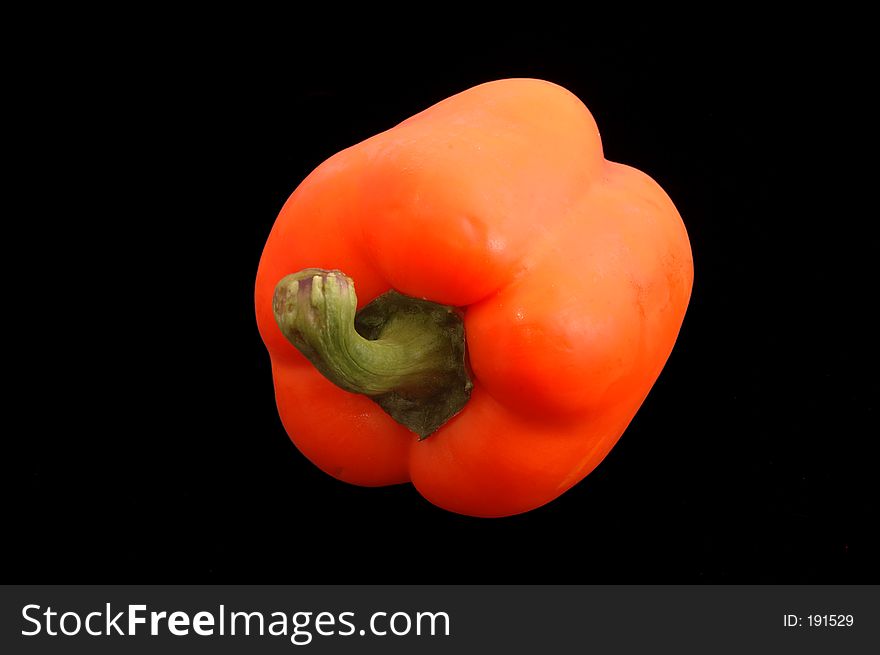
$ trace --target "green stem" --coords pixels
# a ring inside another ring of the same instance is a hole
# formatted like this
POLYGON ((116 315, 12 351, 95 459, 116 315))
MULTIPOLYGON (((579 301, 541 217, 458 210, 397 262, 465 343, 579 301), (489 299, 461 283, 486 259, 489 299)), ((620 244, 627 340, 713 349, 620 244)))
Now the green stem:
POLYGON ((329 380, 347 391, 367 395, 392 417, 424 439, 460 411, 469 399, 472 386, 468 373, 463 321, 454 308, 406 296, 393 291, 384 294, 358 312, 353 281, 339 270, 306 269, 281 279, 276 286, 273 301, 275 318, 283 334, 329 380))

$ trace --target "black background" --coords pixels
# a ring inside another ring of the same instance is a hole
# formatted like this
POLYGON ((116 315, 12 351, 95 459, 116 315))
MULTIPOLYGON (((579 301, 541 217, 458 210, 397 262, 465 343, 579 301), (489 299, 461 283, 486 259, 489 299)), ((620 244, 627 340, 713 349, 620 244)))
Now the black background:
POLYGON ((877 437, 876 294, 874 211, 859 198, 870 177, 854 156, 866 148, 864 78, 854 70, 867 51, 859 37, 831 24, 708 21, 697 28, 646 21, 585 25, 572 18, 510 24, 430 17, 392 27, 388 16, 371 22, 213 16, 126 21, 96 35, 73 37, 28 79, 38 127, 24 130, 38 183, 30 195, 28 266, 23 330, 39 336, 17 396, 38 400, 11 442, 26 448, 3 463, 14 489, 8 496, 6 580, 18 582, 453 583, 877 583, 877 548, 867 537, 878 510, 870 447, 877 437), (485 81, 514 76, 540 77, 563 85, 581 98, 597 118, 607 158, 634 166, 653 176, 674 200, 690 233, 696 268, 693 298, 675 352, 639 414, 600 468, 560 499, 524 515, 491 521, 463 517, 432 507, 410 485, 370 490, 342 484, 316 469, 291 445, 276 415, 269 362, 253 318, 253 282, 263 243, 282 204, 304 176, 329 156, 456 92, 485 81))

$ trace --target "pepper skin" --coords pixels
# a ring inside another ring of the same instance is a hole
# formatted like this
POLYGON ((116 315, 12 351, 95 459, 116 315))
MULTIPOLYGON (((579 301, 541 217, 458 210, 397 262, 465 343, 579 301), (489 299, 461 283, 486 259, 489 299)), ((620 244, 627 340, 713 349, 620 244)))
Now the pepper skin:
POLYGON ((346 482, 370 487, 411 481, 423 496, 440 507, 466 515, 496 517, 525 512, 549 502, 580 481, 602 461, 633 418, 670 355, 685 314, 693 282, 693 263, 687 232, 672 201, 652 179, 632 167, 604 160, 597 124, 585 106, 567 90, 539 79, 508 79, 483 84, 446 99, 390 129, 329 158, 302 182, 283 207, 265 246, 254 290, 258 328, 271 357, 277 405, 283 425, 298 448, 322 470, 346 482), (462 317, 469 361, 470 398, 455 415, 424 439, 397 421, 368 396, 346 390, 329 381, 282 333, 276 286, 286 275, 312 268, 339 271, 355 282, 358 310, 388 290, 454 307, 462 317))

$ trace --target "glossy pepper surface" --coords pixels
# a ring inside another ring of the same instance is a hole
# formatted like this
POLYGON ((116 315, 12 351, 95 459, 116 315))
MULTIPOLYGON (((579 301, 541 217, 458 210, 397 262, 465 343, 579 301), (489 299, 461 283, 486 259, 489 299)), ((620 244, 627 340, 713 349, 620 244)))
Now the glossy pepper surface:
MULTIPOLYGON (((693 282, 693 262, 685 226, 671 200, 651 178, 631 167, 605 160, 596 123, 582 102, 563 88, 541 80, 512 79, 486 83, 458 94, 325 161, 299 185, 282 209, 265 246, 255 285, 257 325, 271 357, 277 405, 285 430, 304 455, 329 474, 353 484, 372 486, 411 482, 431 503, 455 512, 486 518, 525 512, 554 499, 582 479, 605 457, 633 418, 671 353, 686 311, 693 282)), ((657 426, 658 438, 667 438, 672 426, 657 426)))

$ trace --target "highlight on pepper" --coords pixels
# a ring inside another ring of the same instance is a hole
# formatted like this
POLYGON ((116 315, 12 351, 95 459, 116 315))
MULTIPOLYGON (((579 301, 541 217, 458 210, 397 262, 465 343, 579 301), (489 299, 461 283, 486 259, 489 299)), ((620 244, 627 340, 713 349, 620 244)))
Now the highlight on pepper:
POLYGON ((555 499, 590 473, 614 446, 640 407, 672 351, 688 305, 693 281, 693 260, 684 223, 669 197, 647 174, 605 159, 594 117, 577 97, 553 83, 534 79, 507 79, 479 85, 442 101, 382 133, 338 153, 317 167, 295 190, 282 209, 267 240, 256 277, 255 302, 258 327, 271 358, 277 406, 284 428, 301 452, 329 475, 356 485, 377 486, 411 482, 427 500, 450 511, 478 517, 500 517, 528 511, 555 499))

